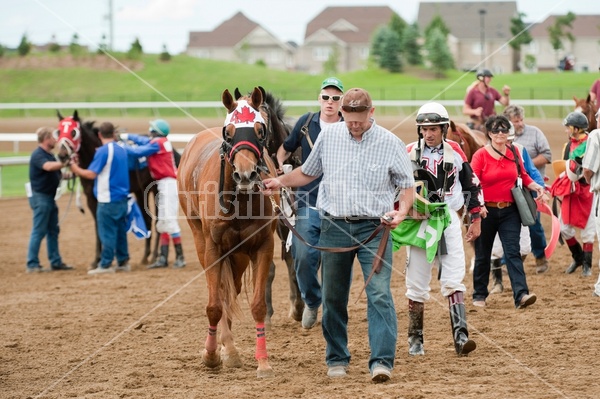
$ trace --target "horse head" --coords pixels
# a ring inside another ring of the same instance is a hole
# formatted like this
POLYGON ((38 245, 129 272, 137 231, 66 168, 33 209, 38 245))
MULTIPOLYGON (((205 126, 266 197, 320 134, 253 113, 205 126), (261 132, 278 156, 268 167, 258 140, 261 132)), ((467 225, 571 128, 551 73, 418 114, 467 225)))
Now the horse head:
POLYGON ((587 117, 589 125, 588 131, 591 131, 597 128, 596 118, 595 116, 598 110, 598 106, 592 102, 589 93, 586 98, 579 99, 573 95, 573 99, 575 103, 575 107, 574 111, 578 111, 582 113, 587 117))
POLYGON ((256 86, 249 96, 241 96, 236 88, 235 92, 237 99, 234 99, 227 89, 222 93, 222 102, 228 112, 223 129, 223 138, 222 153, 233 169, 232 176, 240 192, 251 192, 260 178, 260 172, 268 172, 264 157, 264 151, 267 135, 267 119, 260 107, 263 102, 263 92, 256 86))
POLYGON ((67 159, 73 154, 78 152, 81 146, 81 121, 79 118, 77 109, 75 110, 72 116, 64 117, 57 109, 57 115, 59 122, 58 128, 54 132, 55 138, 59 147, 59 151, 58 155, 60 160, 64 162, 67 159))

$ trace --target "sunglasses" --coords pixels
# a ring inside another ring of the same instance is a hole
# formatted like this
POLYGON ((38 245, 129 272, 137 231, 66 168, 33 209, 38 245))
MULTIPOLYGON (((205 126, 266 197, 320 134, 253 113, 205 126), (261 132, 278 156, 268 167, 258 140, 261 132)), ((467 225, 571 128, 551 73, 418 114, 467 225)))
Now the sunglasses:
POLYGON ((509 129, 498 129, 494 130, 491 130, 490 133, 495 135, 500 133, 507 134, 509 133, 509 129))
POLYGON ((342 96, 340 95, 333 95, 333 96, 322 94, 321 97, 324 101, 329 101, 330 99, 334 102, 337 102, 341 100, 342 96))
POLYGON ((352 113, 354 112, 359 113, 364 112, 370 109, 372 107, 368 106, 361 105, 359 106, 354 106, 344 105, 341 107, 344 112, 352 113))
POLYGON ((438 124, 444 122, 448 122, 448 119, 443 117, 438 114, 434 113, 424 113, 426 114, 421 114, 417 115, 416 122, 419 123, 425 123, 438 124))

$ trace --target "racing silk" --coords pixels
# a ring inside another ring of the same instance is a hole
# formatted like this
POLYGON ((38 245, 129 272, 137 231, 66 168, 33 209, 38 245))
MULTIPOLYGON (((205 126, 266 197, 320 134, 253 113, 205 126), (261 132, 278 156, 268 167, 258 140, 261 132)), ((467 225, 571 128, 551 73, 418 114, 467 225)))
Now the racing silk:
POLYGON ((139 146, 136 147, 126 146, 128 154, 140 157, 148 157, 148 165, 150 173, 153 179, 158 180, 169 177, 176 179, 177 175, 177 170, 173 154, 173 148, 171 142, 165 137, 160 136, 153 138, 132 134, 128 134, 126 138, 139 146))
POLYGON ((474 174, 468 162, 464 153, 457 142, 446 140, 436 147, 432 148, 426 146, 423 139, 421 142, 421 152, 420 159, 416 160, 416 152, 417 142, 413 142, 406 147, 411 156, 411 160, 415 158, 416 162, 432 176, 436 183, 437 193, 452 210, 457 211, 461 209, 466 203, 467 209, 471 212, 478 212, 480 207, 483 202, 483 195, 478 177, 474 174), (444 164, 444 151, 452 151, 451 156, 446 156, 446 161, 452 159, 452 164, 447 166, 448 172, 445 171, 444 164), (447 179, 446 184, 446 192, 442 194, 445 179, 447 179))

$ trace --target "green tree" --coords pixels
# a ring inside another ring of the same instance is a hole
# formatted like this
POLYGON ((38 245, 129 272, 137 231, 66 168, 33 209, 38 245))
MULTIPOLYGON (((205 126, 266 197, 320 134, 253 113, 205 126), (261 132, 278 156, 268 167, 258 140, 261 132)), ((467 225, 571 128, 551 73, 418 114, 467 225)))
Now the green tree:
POLYGON ((375 31, 372 37, 371 42, 371 46, 369 55, 374 61, 378 63, 379 59, 382 54, 384 42, 387 30, 391 29, 385 26, 381 26, 375 31))
POLYGON ((129 51, 128 49, 127 58, 133 60, 139 60, 141 57, 143 53, 143 48, 139 40, 140 39, 136 37, 134 41, 131 45, 129 51))
POLYGON ((527 26, 523 21, 523 18, 527 15, 523 13, 519 13, 516 17, 511 18, 511 24, 510 29, 512 36, 511 41, 510 39, 509 44, 514 51, 513 54, 513 64, 512 68, 513 72, 519 70, 519 63, 521 56, 521 47, 532 42, 532 38, 527 26))
POLYGON ((23 35, 17 49, 18 54, 23 57, 27 55, 31 50, 32 46, 30 42, 29 42, 26 34, 23 34, 23 35))
POLYGON ((338 65, 340 54, 339 48, 336 46, 334 46, 327 59, 323 64, 323 73, 325 74, 332 75, 337 74, 338 70, 338 65))
POLYGON ((159 59, 162 61, 167 62, 171 60, 171 56, 167 49, 167 48, 166 44, 163 44, 162 52, 160 54, 159 59))
POLYGON ((402 37, 401 46, 403 55, 408 64, 413 65, 423 65, 423 58, 421 52, 422 47, 419 43, 420 34, 418 25, 416 22, 408 26, 407 26, 402 37))
POLYGON ((78 56, 82 54, 83 50, 80 44, 79 43, 79 37, 77 33, 74 33, 72 37, 71 43, 69 45, 69 50, 70 54, 74 56, 78 56))
POLYGON ((442 34, 445 40, 450 32, 450 30, 443 20, 441 16, 437 13, 432 19, 425 29, 424 31, 425 39, 429 36, 433 30, 438 29, 442 34))
POLYGON ((400 38, 402 38, 406 29, 408 25, 398 14, 394 13, 393 13, 390 21, 388 25, 391 29, 397 33, 400 38))
POLYGON ((0 46, 0 58, 2 58, 4 56, 5 52, 5 48, 1 43, 0 46))
POLYGON ((554 24, 548 27, 547 30, 549 34, 549 38, 552 46, 555 51, 555 57, 557 65, 558 63, 558 56, 559 50, 564 49, 564 45, 563 41, 566 37, 572 44, 575 40, 575 38, 571 31, 565 31, 566 28, 572 28, 573 21, 577 18, 573 12, 568 12, 567 15, 561 16, 556 16, 554 24))
POLYGON ((447 43, 446 37, 440 29, 434 28, 429 33, 426 39, 425 47, 428 53, 427 58, 436 74, 437 77, 441 78, 445 76, 445 71, 454 68, 454 61, 447 43))
POLYGON ((382 69, 385 69, 393 73, 401 72, 403 67, 400 55, 401 51, 400 38, 397 32, 391 29, 389 29, 384 37, 381 56, 379 64, 382 69))
POLYGON ((49 52, 53 53, 57 53, 60 52, 60 45, 57 43, 56 36, 57 35, 53 34, 50 41, 49 46, 49 52))

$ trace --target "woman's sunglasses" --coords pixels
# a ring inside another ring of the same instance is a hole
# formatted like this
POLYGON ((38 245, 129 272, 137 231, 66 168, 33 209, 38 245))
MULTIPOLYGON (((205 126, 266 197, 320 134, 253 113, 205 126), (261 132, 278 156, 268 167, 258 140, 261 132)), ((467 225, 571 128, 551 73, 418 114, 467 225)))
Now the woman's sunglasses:
POLYGON ((333 96, 322 94, 321 97, 324 101, 329 101, 330 99, 334 102, 337 102, 341 100, 342 96, 340 95, 333 95, 333 96))
POLYGON ((509 129, 496 129, 494 130, 490 130, 490 133, 495 135, 500 133, 507 134, 509 133, 509 129))

